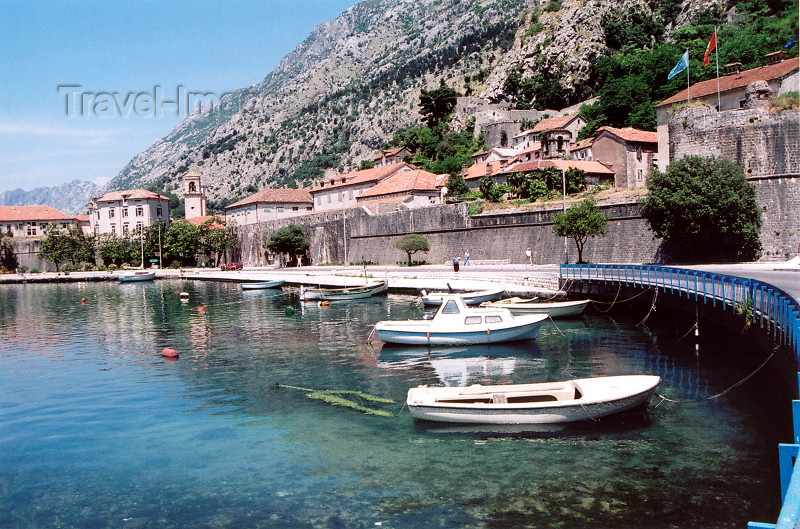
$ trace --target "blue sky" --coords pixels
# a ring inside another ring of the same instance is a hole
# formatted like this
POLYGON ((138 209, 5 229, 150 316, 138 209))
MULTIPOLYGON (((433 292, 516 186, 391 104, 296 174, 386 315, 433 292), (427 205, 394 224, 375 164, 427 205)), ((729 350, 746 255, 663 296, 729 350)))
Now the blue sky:
POLYGON ((175 99, 182 88, 184 92, 224 93, 259 82, 319 24, 335 18, 357 0, 297 0, 161 1, 87 1, 0 0, 0 192, 21 187, 26 190, 80 179, 101 182, 115 176, 130 159, 170 132, 184 117, 168 102, 175 99), (164 97, 163 111, 157 113, 147 98, 164 97), (87 112, 74 107, 70 117, 67 105, 83 98, 87 112))

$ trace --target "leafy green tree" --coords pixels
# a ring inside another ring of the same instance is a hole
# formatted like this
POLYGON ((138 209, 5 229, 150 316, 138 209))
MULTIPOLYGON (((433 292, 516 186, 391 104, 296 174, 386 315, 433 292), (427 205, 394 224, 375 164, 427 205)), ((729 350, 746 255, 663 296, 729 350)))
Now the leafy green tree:
POLYGON ((290 224, 282 228, 271 234, 266 247, 272 252, 278 254, 288 254, 291 262, 295 261, 296 257, 304 255, 310 246, 310 242, 306 236, 302 227, 296 224, 290 224))
POLYGON ((440 123, 448 120, 456 105, 457 98, 460 94, 455 89, 448 87, 442 79, 439 87, 430 91, 422 89, 420 95, 420 113, 422 117, 422 121, 431 127, 435 127, 440 123))
POLYGON ((756 200, 754 186, 748 182, 742 170, 729 160, 690 156, 670 163, 665 172, 653 171, 647 182, 648 194, 640 203, 640 211, 657 238, 664 239, 664 251, 674 259, 695 262, 732 262, 755 260, 760 254, 761 209, 756 200))
POLYGON ((0 230, 0 269, 11 271, 16 270, 19 264, 18 259, 14 251, 13 240, 10 236, 0 230))
POLYGON ((71 244, 68 238, 61 228, 54 224, 49 224, 45 229, 46 237, 40 242, 38 254, 38 258, 54 263, 57 272, 60 271, 61 264, 71 258, 72 252, 71 244))
POLYGON ((456 173, 457 174, 451 174, 446 183, 446 186, 448 190, 448 195, 454 197, 460 197, 464 196, 469 192, 469 188, 466 183, 464 179, 460 174, 456 173))
POLYGON ((120 237, 113 233, 100 235, 97 251, 105 266, 112 264, 120 265, 126 262, 134 262, 133 256, 136 249, 134 243, 129 239, 120 237))
POLYGON ((375 166, 374 160, 373 160, 366 159, 361 161, 358 167, 358 170, 364 170, 374 168, 375 166))
POLYGON ((427 252, 430 250, 429 244, 426 238, 421 235, 412 233, 404 235, 394 241, 393 246, 398 249, 407 253, 408 261, 408 267, 412 266, 412 255, 420 251, 427 252))
POLYGON ((183 220, 172 223, 164 235, 163 250, 167 257, 172 260, 178 260, 182 266, 194 260, 194 256, 199 252, 201 243, 201 235, 200 228, 196 225, 183 220))
POLYGON ((600 212, 594 199, 590 198, 584 200, 579 204, 563 212, 559 212, 553 216, 553 223, 552 230, 556 235, 571 238, 575 241, 578 253, 578 264, 583 263, 583 250, 588 238, 607 234, 607 217, 600 212))
POLYGON ((230 249, 235 248, 238 244, 238 240, 235 229, 235 222, 231 221, 227 226, 222 226, 221 220, 217 217, 213 217, 205 221, 200 225, 202 244, 204 251, 213 257, 213 267, 219 266, 220 258, 230 249))

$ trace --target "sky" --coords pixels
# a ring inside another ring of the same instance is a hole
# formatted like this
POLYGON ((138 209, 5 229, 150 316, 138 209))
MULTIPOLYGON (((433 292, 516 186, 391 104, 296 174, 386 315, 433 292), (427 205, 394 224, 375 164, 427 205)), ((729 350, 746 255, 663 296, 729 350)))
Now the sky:
POLYGON ((186 101, 195 93, 218 95, 258 83, 319 24, 334 19, 357 0, 232 0, 211 2, 203 0, 136 0, 112 2, 105 0, 0 0, 0 192, 20 188, 27 190, 79 180, 103 183, 111 179, 136 155, 170 132, 186 115, 186 101))

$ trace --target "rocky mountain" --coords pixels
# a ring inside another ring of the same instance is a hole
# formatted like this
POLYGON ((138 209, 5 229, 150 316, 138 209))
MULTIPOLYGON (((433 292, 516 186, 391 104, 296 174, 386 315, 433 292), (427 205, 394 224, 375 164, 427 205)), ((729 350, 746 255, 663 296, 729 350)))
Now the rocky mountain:
POLYGON ((679 24, 697 10, 726 3, 722 0, 489 0, 363 0, 332 21, 319 26, 260 83, 238 91, 216 108, 207 108, 188 117, 173 132, 133 159, 105 189, 148 187, 180 195, 180 176, 190 171, 202 174, 210 205, 220 206, 263 187, 311 185, 327 171, 350 171, 363 159, 371 158, 395 132, 419 124, 418 99, 421 88, 434 89, 442 81, 461 92, 501 101, 508 100, 509 76, 555 79, 567 102, 575 102, 586 94, 596 60, 606 49, 605 25, 610 20, 623 21, 633 13, 647 17, 671 8, 670 25, 679 24))
POLYGON ((74 180, 74 181, 56 186, 46 186, 27 191, 20 189, 11 190, 0 193, 0 206, 27 205, 48 205, 70 215, 77 215, 86 214, 86 207, 90 199, 95 196, 99 188, 96 184, 88 181, 74 180))

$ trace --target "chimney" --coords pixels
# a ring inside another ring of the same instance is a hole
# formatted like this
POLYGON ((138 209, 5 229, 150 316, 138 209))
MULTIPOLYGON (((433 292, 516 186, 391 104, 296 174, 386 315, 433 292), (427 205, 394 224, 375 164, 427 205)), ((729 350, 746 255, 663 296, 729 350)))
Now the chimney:
POLYGON ((736 75, 740 73, 741 68, 742 64, 739 62, 735 62, 737 63, 730 63, 725 65, 726 75, 736 75))
POLYGON ((765 57, 767 65, 771 65, 779 63, 783 61, 786 53, 782 50, 779 51, 766 54, 765 53, 765 57))

